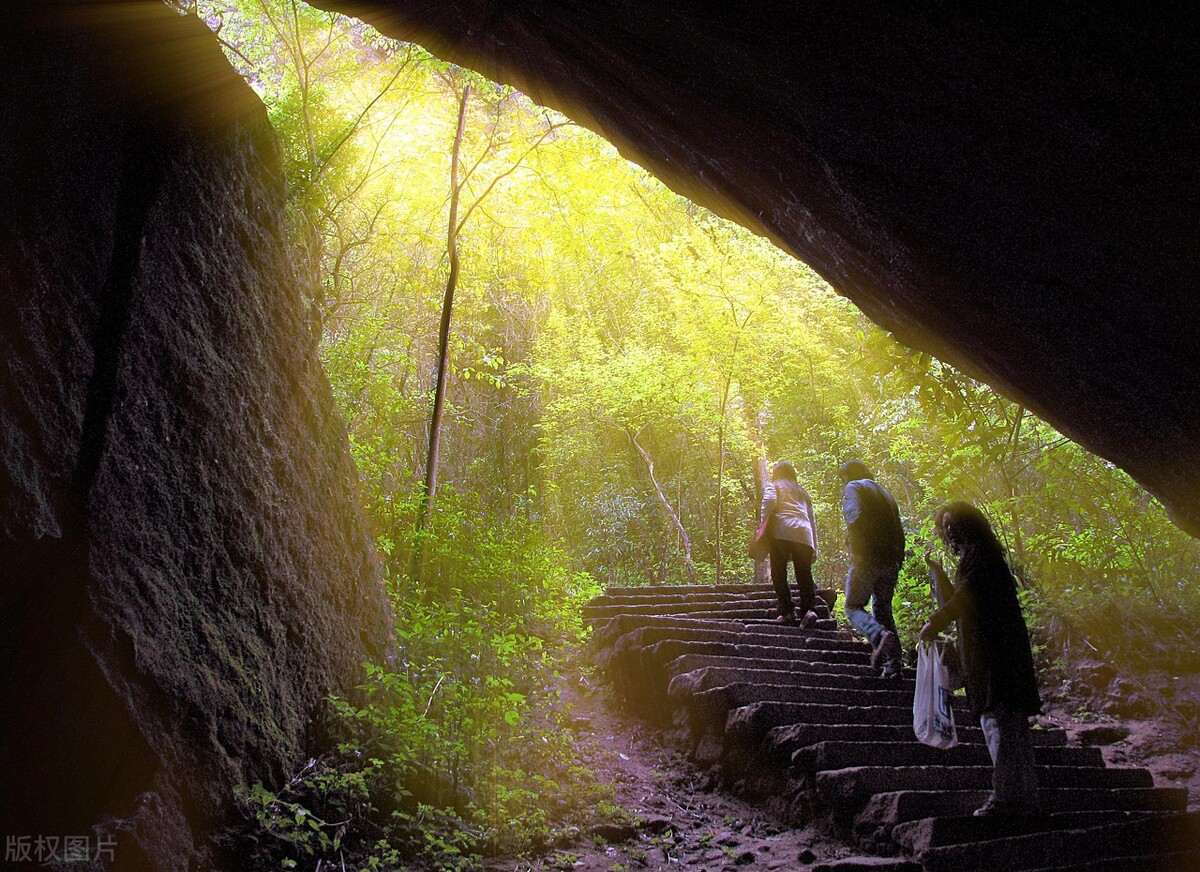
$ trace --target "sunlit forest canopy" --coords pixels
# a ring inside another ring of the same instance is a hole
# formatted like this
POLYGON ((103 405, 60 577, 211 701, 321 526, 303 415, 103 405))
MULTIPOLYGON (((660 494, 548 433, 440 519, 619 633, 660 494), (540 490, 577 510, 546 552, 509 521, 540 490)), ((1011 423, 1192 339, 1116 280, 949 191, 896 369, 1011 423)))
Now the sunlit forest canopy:
MULTIPOLYGON (((928 520, 935 505, 953 496, 977 501, 993 516, 1026 580, 1069 610, 1073 597, 1131 597, 1158 608, 1189 600, 1197 543, 1173 529, 1155 503, 1123 475, 989 389, 925 355, 910 352, 882 333, 806 268, 764 241, 676 196, 595 136, 513 91, 379 35, 364 25, 289 2, 199 4, 235 64, 263 97, 282 142, 297 236, 309 254, 312 321, 350 432, 368 504, 397 583, 410 548, 414 494, 421 489, 447 257, 451 146, 464 91, 470 85, 461 150, 460 273, 453 313, 438 525, 442 532, 521 536, 526 547, 553 550, 570 577, 584 571, 599 584, 672 582, 692 578, 747 578, 752 569, 740 547, 755 518, 755 464, 760 457, 792 459, 815 500, 824 542, 817 578, 835 587, 843 572, 836 466, 847 457, 859 456, 891 487, 918 542, 928 541, 928 520)), ((427 582, 440 590, 480 586, 458 559, 434 561, 427 582)), ((511 593, 497 578, 491 596, 511 593)))

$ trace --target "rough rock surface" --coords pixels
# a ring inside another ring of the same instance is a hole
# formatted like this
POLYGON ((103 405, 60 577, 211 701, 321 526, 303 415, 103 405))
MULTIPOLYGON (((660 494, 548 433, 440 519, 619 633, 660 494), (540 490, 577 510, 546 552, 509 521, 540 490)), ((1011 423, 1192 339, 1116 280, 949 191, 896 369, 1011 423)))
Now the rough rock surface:
POLYGON ((804 260, 902 341, 955 362, 1018 400, 1100 455, 1120 465, 1163 500, 1181 527, 1200 535, 1200 308, 1194 289, 1200 255, 1192 237, 1200 219, 1200 133, 1184 98, 1200 89, 1200 65, 1193 62, 1198 20, 1184 4, 1148 9, 1020 2, 964 10, 947 4, 740 3, 712 4, 583 3, 576 0, 317 0, 317 5, 363 17, 384 31, 513 85, 593 128, 680 192, 772 238, 804 260))
POLYGON ((386 644, 386 605, 354 491, 356 475, 315 348, 285 227, 278 150, 260 102, 228 66, 207 29, 157 3, 17 3, 9 4, 0 47, 4 106, 0 123, 0 483, 0 834, 112 840, 115 869, 188 869, 224 863, 209 836, 229 807, 235 782, 277 781, 302 758, 313 735, 312 717, 325 694, 354 685, 362 662, 386 644))

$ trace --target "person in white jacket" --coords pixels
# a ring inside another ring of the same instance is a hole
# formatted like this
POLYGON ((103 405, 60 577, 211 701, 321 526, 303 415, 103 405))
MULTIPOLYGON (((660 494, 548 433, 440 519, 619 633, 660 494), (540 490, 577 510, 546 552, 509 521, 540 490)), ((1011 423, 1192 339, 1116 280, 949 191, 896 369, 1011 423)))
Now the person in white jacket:
POLYGON ((787 461, 780 461, 773 466, 771 479, 764 487, 760 517, 768 521, 767 531, 770 536, 769 556, 772 582, 778 598, 780 615, 776 620, 782 623, 793 624, 797 622, 796 609, 790 594, 787 576, 788 562, 794 565, 802 627, 811 626, 819 618, 815 612, 815 587, 812 574, 812 565, 817 553, 815 516, 810 496, 798 483, 793 465, 787 461))

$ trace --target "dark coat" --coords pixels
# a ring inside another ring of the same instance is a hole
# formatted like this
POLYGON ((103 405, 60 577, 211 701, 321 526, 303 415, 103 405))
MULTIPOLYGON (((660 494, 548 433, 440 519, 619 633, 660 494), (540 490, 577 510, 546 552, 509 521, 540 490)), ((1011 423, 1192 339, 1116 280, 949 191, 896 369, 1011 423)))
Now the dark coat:
POLYGON ((1015 581, 1002 553, 965 554, 956 573, 954 597, 930 619, 933 628, 939 632, 946 629, 955 619, 959 620, 961 651, 971 712, 974 718, 1002 709, 1028 715, 1040 713, 1041 706, 1028 632, 1017 597, 1015 581))
POLYGON ((846 522, 851 556, 857 562, 899 563, 903 561, 905 548, 905 536, 896 502, 888 491, 872 479, 857 479, 846 484, 843 497, 843 515, 846 522))

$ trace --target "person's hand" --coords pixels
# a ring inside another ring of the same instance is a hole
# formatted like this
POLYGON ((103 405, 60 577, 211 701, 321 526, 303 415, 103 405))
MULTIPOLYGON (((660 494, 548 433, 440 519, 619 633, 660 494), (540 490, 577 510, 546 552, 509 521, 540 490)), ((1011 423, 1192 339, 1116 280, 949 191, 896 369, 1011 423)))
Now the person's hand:
POLYGON ((926 552, 924 556, 928 567, 937 571, 945 575, 945 570, 943 565, 940 560, 935 557, 931 552, 926 552))
POLYGON ((938 634, 931 622, 926 622, 918 634, 921 641, 931 643, 935 641, 938 634))

